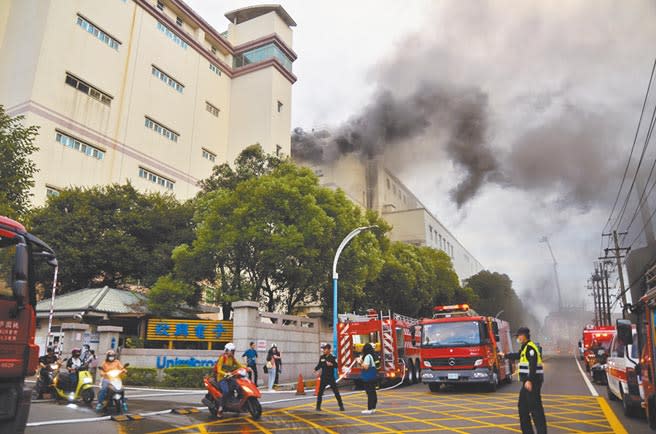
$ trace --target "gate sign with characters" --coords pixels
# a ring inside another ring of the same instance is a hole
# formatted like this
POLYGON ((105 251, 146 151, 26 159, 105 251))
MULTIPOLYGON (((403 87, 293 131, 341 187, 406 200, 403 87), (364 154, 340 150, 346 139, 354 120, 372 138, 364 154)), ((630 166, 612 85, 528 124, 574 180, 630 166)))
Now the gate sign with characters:
POLYGON ((180 341, 213 342, 231 342, 233 334, 233 321, 192 320, 176 319, 148 319, 147 340, 180 341))

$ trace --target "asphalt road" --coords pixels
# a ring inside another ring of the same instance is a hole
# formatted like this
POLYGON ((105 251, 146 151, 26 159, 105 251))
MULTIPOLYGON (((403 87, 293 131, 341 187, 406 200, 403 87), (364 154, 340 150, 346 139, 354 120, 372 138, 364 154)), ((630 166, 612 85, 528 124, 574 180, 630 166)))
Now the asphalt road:
MULTIPOLYGON (((215 420, 205 411, 187 414, 160 414, 125 422, 97 421, 95 412, 88 407, 41 402, 33 404, 29 422, 34 424, 72 419, 87 419, 89 421, 27 427, 27 434, 41 434, 58 432, 76 434, 152 433, 265 432, 330 433, 415 432, 496 433, 519 432, 516 404, 519 384, 515 382, 500 388, 496 393, 486 393, 478 388, 464 386, 430 394, 426 385, 403 386, 379 393, 379 406, 376 415, 364 416, 360 413, 367 401, 362 391, 347 395, 350 390, 344 389, 346 412, 338 412, 335 401, 329 394, 324 401, 324 412, 314 412, 314 397, 310 395, 299 398, 292 393, 265 394, 262 399, 264 413, 260 421, 253 421, 248 417, 227 414, 223 420, 215 420)), ((593 388, 601 398, 594 397, 585 382, 573 357, 545 359, 545 380, 543 394, 550 434, 557 433, 589 432, 602 433, 622 432, 621 426, 629 433, 649 433, 645 420, 624 418, 619 403, 606 401, 605 386, 593 388)), ((199 406, 203 392, 180 394, 175 393, 129 390, 130 413, 144 413, 199 406)))

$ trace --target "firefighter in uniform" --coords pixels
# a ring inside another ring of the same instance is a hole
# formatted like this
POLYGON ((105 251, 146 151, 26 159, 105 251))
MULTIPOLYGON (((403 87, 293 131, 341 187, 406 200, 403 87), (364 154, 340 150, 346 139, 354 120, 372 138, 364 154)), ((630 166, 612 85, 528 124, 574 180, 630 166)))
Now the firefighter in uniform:
POLYGON ((519 353, 509 353, 504 355, 505 358, 513 360, 519 360, 518 371, 519 369, 519 378, 522 385, 519 396, 518 407, 521 429, 523 434, 534 434, 531 418, 536 428, 538 434, 547 434, 547 427, 545 415, 541 397, 541 389, 544 378, 544 374, 542 360, 540 352, 538 348, 530 339, 530 330, 525 327, 520 327, 516 333, 517 341, 521 346, 519 353))

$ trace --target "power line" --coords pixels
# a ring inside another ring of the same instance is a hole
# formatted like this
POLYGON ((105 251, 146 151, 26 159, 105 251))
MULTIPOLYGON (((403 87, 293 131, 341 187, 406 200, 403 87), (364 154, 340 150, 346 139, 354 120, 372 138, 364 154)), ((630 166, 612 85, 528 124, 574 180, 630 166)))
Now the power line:
POLYGON ((605 225, 602 230, 603 233, 611 221, 613 214, 615 211, 628 171, 637 140, 638 135, 648 98, 652 82, 656 68, 656 57, 652 68, 646 92, 641 111, 638 124, 631 149, 630 154, 627 161, 622 180, 610 213, 607 221, 605 225))

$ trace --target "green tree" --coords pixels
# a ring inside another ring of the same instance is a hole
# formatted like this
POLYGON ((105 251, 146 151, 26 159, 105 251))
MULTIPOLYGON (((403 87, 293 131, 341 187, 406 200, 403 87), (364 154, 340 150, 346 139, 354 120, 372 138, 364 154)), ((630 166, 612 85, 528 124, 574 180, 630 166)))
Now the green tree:
POLYGON ((4 107, 0 104, 0 164, 0 215, 5 215, 14 218, 23 218, 29 210, 31 195, 30 190, 34 185, 34 175, 37 171, 36 165, 30 157, 39 148, 33 143, 38 133, 38 127, 34 126, 24 127, 22 123, 24 116, 11 117, 5 111, 4 107))
POLYGON ((526 313, 523 305, 512 286, 512 281, 508 275, 484 270, 467 279, 465 284, 473 289, 479 299, 476 305, 476 309, 479 313, 493 316, 503 310, 502 318, 508 320, 513 327, 518 327, 523 324, 530 318, 526 313))
POLYGON ((190 203, 180 203, 173 196, 154 193, 146 194, 136 191, 132 185, 114 185, 89 188, 75 188, 63 190, 59 196, 49 198, 45 207, 34 210, 31 219, 32 232, 49 242, 58 254, 60 265, 59 281, 63 293, 89 286, 119 286, 139 283, 145 286, 153 284, 157 278, 170 272, 173 267, 171 252, 174 247, 193 238, 192 223, 193 209, 190 203))
POLYGON ((171 274, 168 274, 157 279, 157 280, 148 293, 147 305, 150 312, 154 315, 163 317, 172 315, 180 309, 181 300, 188 304, 194 300, 194 288, 191 286, 173 278, 171 274))
MULTIPOLYGON (((309 169, 300 167, 289 161, 278 161, 269 165, 270 157, 249 148, 237 160, 235 169, 214 177, 222 180, 213 184, 197 199, 196 226, 196 237, 193 243, 179 246, 173 253, 176 278, 197 285, 197 293, 205 292, 212 301, 223 304, 226 309, 233 300, 246 299, 261 301, 269 311, 281 310, 292 313, 301 303, 327 302, 330 298, 330 280, 332 259, 336 248, 344 236, 354 228, 362 225, 377 224, 385 231, 387 225, 374 214, 364 214, 340 191, 335 191, 319 186, 318 179, 309 169)), ((340 285, 344 306, 361 297, 363 284, 378 273, 381 266, 380 245, 384 240, 382 234, 368 233, 360 235, 346 250, 340 263, 340 285)))

